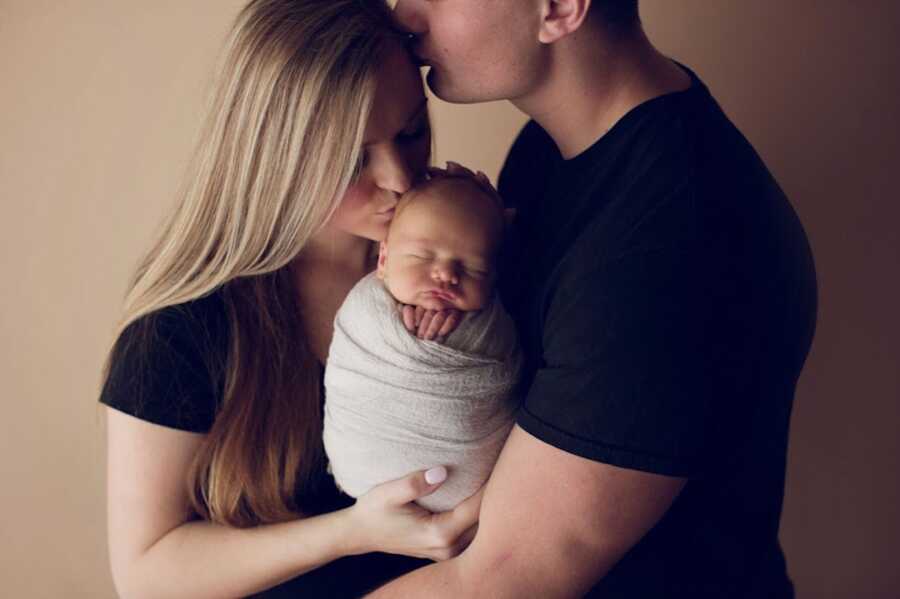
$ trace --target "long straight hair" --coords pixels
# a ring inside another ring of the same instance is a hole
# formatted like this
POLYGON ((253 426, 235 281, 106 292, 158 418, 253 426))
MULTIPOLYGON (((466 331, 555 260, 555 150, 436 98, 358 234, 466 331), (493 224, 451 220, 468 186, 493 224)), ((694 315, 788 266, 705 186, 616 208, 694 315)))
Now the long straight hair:
MULTIPOLYGON (((305 509, 296 499, 310 488, 322 466, 319 365, 304 335, 298 297, 289 264, 328 220, 352 180, 374 94, 378 67, 387 47, 398 36, 383 0, 254 0, 241 11, 229 40, 210 109, 177 207, 153 247, 142 260, 131 283, 117 337, 130 325, 150 327, 161 309, 198 299, 215 291, 221 293, 228 317, 228 349, 223 375, 224 390, 217 416, 190 470, 188 488, 193 508, 201 518, 234 526, 249 526, 294 518, 305 509)), ((122 348, 114 347, 106 363, 105 378, 122 348)))

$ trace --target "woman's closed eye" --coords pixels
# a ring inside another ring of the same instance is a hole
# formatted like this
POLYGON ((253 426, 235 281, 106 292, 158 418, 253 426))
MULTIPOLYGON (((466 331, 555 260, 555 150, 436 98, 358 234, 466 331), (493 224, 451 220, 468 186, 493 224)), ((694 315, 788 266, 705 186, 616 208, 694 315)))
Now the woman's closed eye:
POLYGON ((405 129, 397 135, 397 140, 403 143, 413 142, 423 138, 426 134, 430 133, 430 125, 429 121, 427 117, 417 120, 412 126, 405 129))

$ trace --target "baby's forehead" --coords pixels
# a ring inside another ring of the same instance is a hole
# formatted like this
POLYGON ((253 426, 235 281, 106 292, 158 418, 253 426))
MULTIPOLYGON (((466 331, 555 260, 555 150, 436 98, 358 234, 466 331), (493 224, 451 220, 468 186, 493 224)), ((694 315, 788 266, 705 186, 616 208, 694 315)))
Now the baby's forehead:
POLYGON ((431 179, 407 192, 400 200, 395 215, 395 223, 400 224, 402 214, 407 211, 422 217, 441 215, 445 216, 457 214, 462 216, 475 215, 489 219, 495 216, 502 221, 502 215, 499 207, 494 205, 496 201, 476 182, 468 178, 458 177, 440 177, 431 179))

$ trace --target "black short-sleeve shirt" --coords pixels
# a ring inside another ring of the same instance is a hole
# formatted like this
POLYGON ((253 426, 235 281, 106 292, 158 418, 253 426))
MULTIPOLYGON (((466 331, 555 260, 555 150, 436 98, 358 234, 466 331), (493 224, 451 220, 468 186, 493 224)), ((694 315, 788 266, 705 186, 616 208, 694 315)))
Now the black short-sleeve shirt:
MULTIPOLYGON (((220 291, 194 301, 164 309, 140 319, 127 328, 117 341, 112 354, 109 373, 99 400, 110 407, 149 422, 176 429, 199 433, 207 432, 211 428, 221 402, 228 345, 228 324, 225 306, 220 291)), ((312 597, 332 598, 359 597, 390 580, 429 563, 429 561, 379 553, 342 558, 255 596, 262 597, 312 597)), ((331 477, 322 469, 317 478, 314 492, 297 501, 312 513, 325 513, 349 506, 354 501, 337 490, 331 477)))
POLYGON ((816 314, 816 282, 809 244, 793 208, 752 147, 722 112, 703 84, 692 74, 692 87, 645 102, 631 111, 591 147, 572 159, 563 160, 550 137, 534 121, 526 125, 512 147, 500 178, 500 193, 517 211, 501 274, 502 297, 519 328, 527 359, 518 424, 529 433, 567 452, 619 467, 688 478, 688 485, 661 522, 591 591, 591 597, 792 597, 777 534, 783 495, 788 426, 795 385, 811 344, 816 314))

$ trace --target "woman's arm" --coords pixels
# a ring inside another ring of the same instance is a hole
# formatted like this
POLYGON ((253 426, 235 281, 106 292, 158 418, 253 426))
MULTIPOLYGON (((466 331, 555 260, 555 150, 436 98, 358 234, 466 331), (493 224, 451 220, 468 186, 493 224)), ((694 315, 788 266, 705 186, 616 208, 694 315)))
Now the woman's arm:
POLYGON ((190 463, 204 436, 152 424, 108 408, 108 529, 111 569, 118 592, 124 597, 239 597, 264 590, 344 556, 380 550, 445 560, 463 549, 456 542, 477 518, 480 496, 447 514, 432 515, 408 502, 434 491, 440 483, 428 484, 422 472, 381 486, 352 507, 323 515, 288 522, 241 529, 199 521, 187 522, 190 509, 185 480, 190 463))

